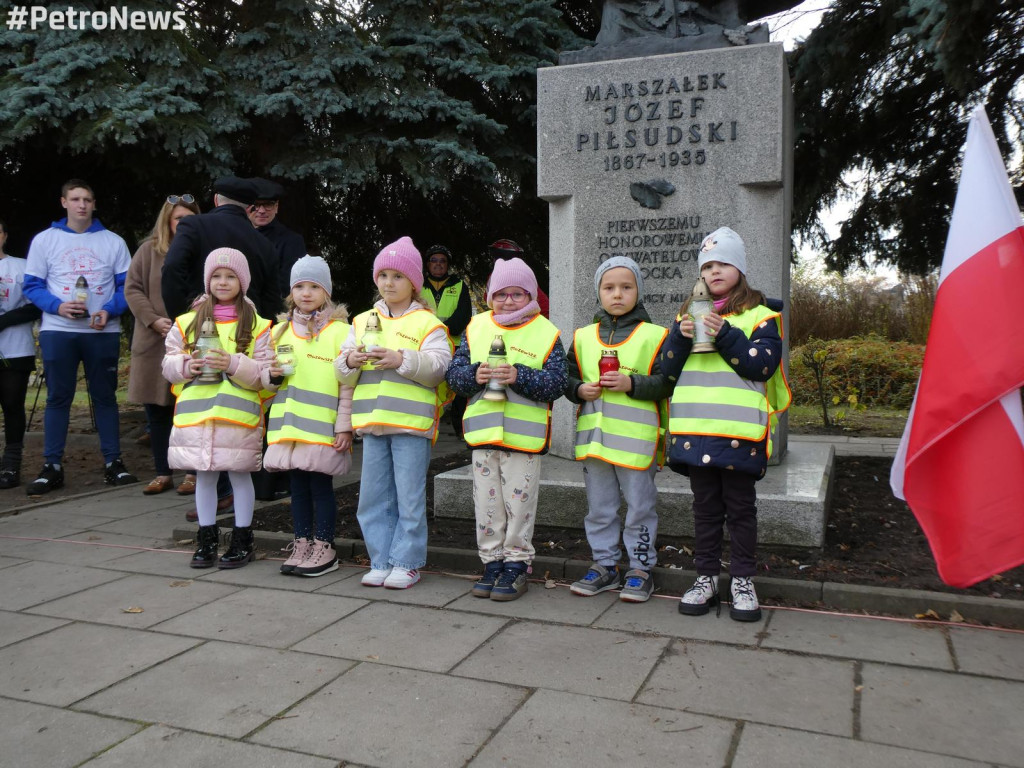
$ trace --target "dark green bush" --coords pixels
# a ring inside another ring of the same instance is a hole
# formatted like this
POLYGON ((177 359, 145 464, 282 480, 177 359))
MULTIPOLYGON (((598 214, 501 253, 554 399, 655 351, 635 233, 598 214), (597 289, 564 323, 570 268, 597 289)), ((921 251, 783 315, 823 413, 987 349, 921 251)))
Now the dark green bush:
POLYGON ((804 362, 804 352, 825 350, 824 395, 830 403, 844 407, 873 406, 896 408, 907 408, 911 405, 922 365, 924 346, 902 342, 894 342, 873 334, 866 336, 826 341, 812 339, 808 344, 791 350, 790 358, 789 381, 795 403, 805 405, 819 405, 819 393, 814 374, 804 362))

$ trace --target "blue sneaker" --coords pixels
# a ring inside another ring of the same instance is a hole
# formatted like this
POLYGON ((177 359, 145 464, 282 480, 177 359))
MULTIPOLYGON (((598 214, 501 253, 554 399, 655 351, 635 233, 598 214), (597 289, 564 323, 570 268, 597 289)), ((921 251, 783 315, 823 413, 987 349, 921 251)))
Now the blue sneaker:
POLYGON ((648 601, 655 590, 652 574, 648 571, 640 569, 631 569, 625 575, 623 587, 618 598, 622 601, 638 603, 648 601))
POLYGON ((511 601, 519 598, 528 591, 528 582, 527 577, 529 564, 521 562, 511 562, 505 564, 490 593, 490 599, 497 601, 511 601))
POLYGON ((573 583, 570 587, 571 593, 583 596, 591 596, 602 592, 620 588, 620 576, 617 566, 607 567, 594 563, 582 579, 573 583))
POLYGON ((498 578, 504 569, 504 561, 496 560, 485 564, 484 572, 480 579, 475 583, 472 589, 471 594, 476 597, 485 598, 490 598, 493 589, 498 578))

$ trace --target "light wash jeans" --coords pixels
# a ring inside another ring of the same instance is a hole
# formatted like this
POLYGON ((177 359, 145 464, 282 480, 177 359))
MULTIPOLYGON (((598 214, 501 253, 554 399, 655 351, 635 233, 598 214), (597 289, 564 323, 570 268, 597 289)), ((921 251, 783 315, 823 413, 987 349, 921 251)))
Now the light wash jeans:
POLYGON ((364 435, 361 480, 357 517, 373 569, 385 570, 393 566, 417 570, 426 564, 427 542, 426 497, 426 481, 431 452, 431 441, 427 438, 404 434, 382 436, 364 435))

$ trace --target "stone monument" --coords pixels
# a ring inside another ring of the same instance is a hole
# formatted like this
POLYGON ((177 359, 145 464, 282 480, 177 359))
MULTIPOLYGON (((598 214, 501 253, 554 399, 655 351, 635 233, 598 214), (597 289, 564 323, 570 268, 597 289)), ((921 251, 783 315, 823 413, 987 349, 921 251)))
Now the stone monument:
MULTIPOLYGON (((646 285, 645 306, 655 322, 669 327, 698 277, 697 250, 705 235, 723 225, 738 231, 746 243, 750 285, 788 304, 790 281, 793 124, 791 91, 783 45, 776 43, 743 44, 767 38, 767 30, 744 24, 746 3, 734 0, 718 3, 606 1, 601 37, 593 49, 563 55, 562 59, 589 61, 538 70, 538 195, 549 203, 550 271, 550 318, 561 331, 564 345, 571 344, 574 329, 591 323, 597 305, 592 279, 599 262, 620 254, 640 264, 646 285), (606 53, 623 54, 636 45, 644 52, 691 44, 699 50, 605 60, 606 53)), ((831 448, 806 468, 800 455, 786 458, 786 471, 770 473, 758 486, 761 541, 814 546, 824 543, 824 510, 828 485, 813 467, 831 468, 831 448), (810 478, 798 491, 792 473, 810 478)), ((586 506, 582 480, 580 467, 557 461, 573 459, 575 406, 561 398, 553 407, 551 459, 545 459, 538 521, 556 524, 552 513, 581 522, 586 506)), ((666 470, 659 477, 659 509, 665 534, 692 532, 685 480, 666 470)), ((777 459, 787 451, 787 423, 781 420, 775 442, 777 459)), ((789 7, 795 3, 778 0, 774 6, 789 7)), ((783 351, 788 365, 788 341, 783 351)))

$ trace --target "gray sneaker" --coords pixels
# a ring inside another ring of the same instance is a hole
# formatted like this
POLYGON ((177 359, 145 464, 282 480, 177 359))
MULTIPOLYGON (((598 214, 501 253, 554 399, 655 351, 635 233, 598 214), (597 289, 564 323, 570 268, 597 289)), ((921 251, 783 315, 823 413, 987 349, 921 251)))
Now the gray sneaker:
POLYGON ((622 601, 636 603, 648 601, 655 590, 652 574, 648 571, 640 569, 631 569, 625 574, 623 587, 618 598, 622 601))
POLYGON ((573 583, 570 587, 571 593, 583 596, 591 596, 602 592, 620 588, 620 576, 616 566, 607 567, 594 563, 582 579, 573 583))

